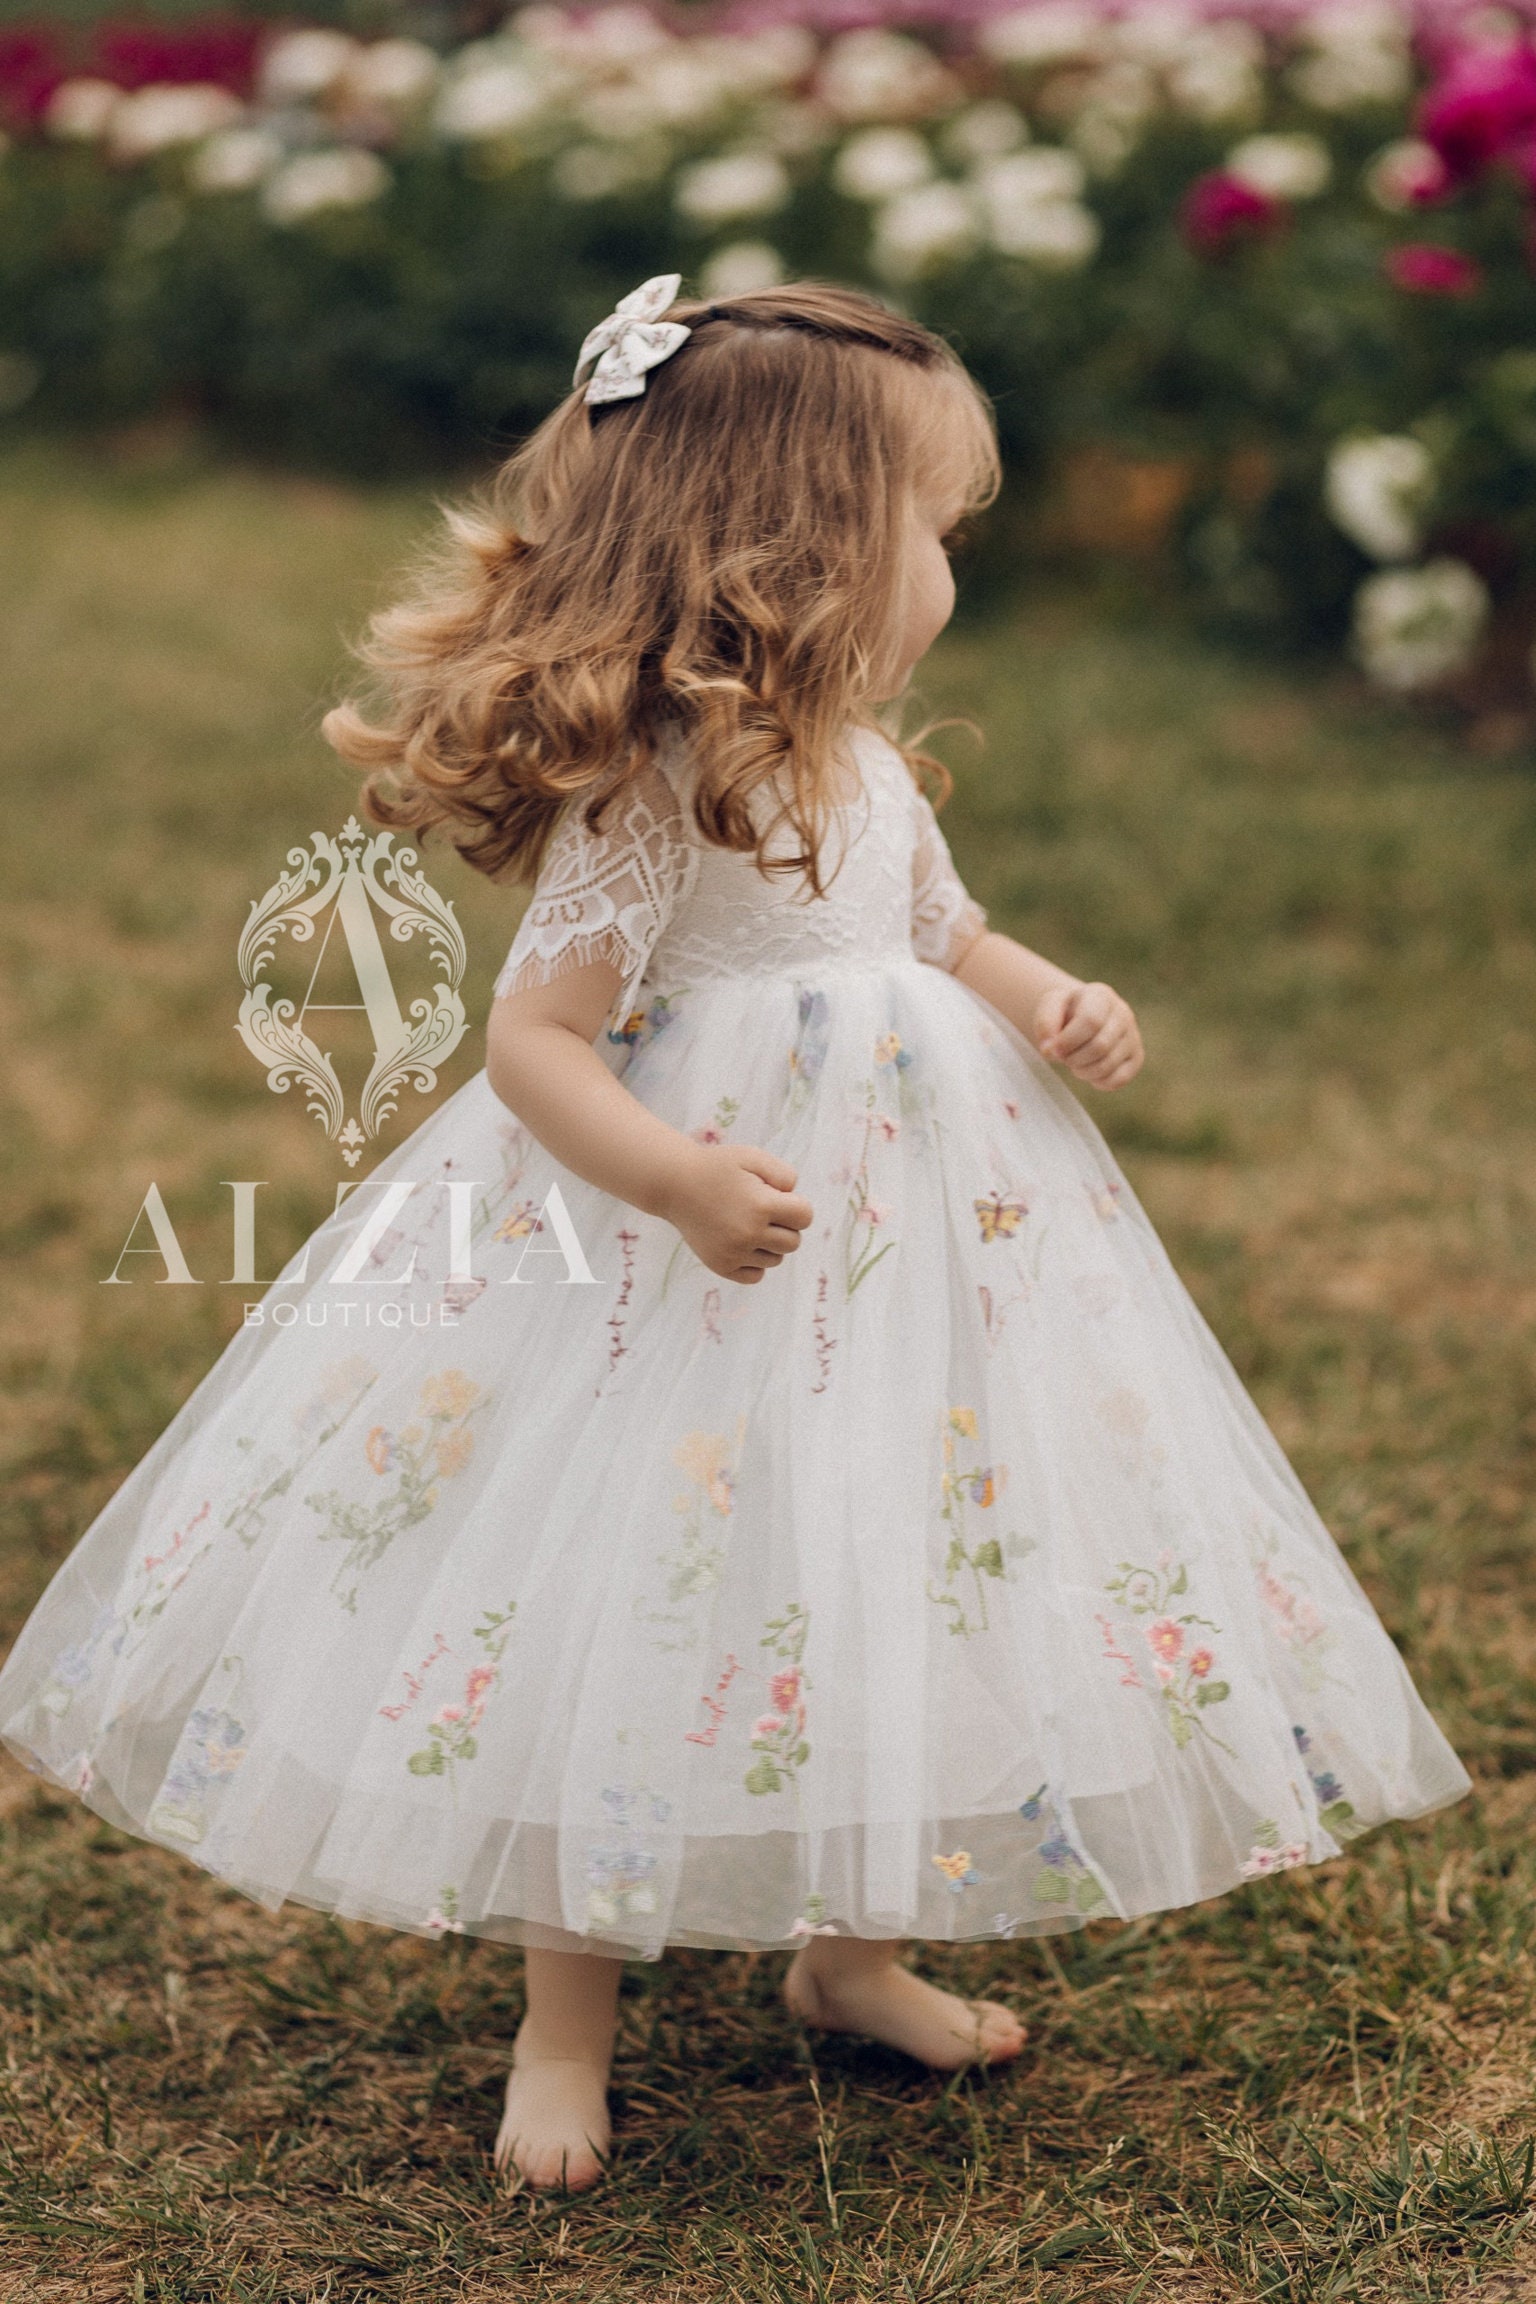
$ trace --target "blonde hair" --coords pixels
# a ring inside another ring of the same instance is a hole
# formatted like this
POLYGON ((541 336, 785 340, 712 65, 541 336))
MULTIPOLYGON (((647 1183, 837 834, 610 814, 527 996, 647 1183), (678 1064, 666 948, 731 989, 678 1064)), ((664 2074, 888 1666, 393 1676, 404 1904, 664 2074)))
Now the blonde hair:
POLYGON ((469 862, 495 878, 532 879, 561 811, 579 802, 595 830, 607 803, 647 768, 662 737, 680 731, 697 761, 692 810, 706 840, 755 855, 761 869, 803 870, 814 888, 837 741, 851 724, 870 724, 876 684, 899 617, 904 523, 916 493, 943 483, 964 511, 989 502, 999 481, 991 410, 958 359, 936 336, 857 292, 802 283, 671 309, 692 333, 634 399, 591 408, 576 389, 502 468, 479 503, 448 512, 449 550, 425 570, 412 597, 376 618, 360 654, 380 680, 386 709, 374 719, 349 702, 327 714, 323 732, 342 757, 368 771, 362 805, 376 823, 423 830, 440 824, 469 862), (767 837, 784 820, 794 826, 800 853, 767 857, 767 837), (751 795, 782 773, 770 824, 755 822, 751 795))

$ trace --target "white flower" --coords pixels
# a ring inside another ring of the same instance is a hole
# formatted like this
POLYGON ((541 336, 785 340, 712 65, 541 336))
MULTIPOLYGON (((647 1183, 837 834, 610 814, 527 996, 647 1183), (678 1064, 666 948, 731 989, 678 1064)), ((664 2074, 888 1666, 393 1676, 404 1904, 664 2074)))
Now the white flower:
POLYGON ((508 46, 484 41, 460 53, 453 76, 442 86, 433 121, 439 133, 449 139, 471 142, 515 133, 537 122, 546 107, 552 86, 549 70, 508 46))
POLYGON ((626 65, 668 44, 670 36, 657 18, 642 6, 616 5, 600 8, 584 18, 566 20, 572 45, 599 64, 626 65))
POLYGON ((1000 253, 1054 268, 1072 269, 1090 260, 1102 238, 1098 219, 1080 201, 1086 175, 1082 160, 1074 153, 1054 148, 1033 148, 991 161, 975 173, 973 184, 986 216, 989 240, 1000 253))
POLYGON ((974 202, 960 186, 949 182, 933 182, 898 194, 878 211, 871 253, 874 267, 891 280, 913 279, 944 261, 962 259, 974 250, 981 234, 974 202))
POLYGON ((308 28, 282 34, 268 47, 262 59, 258 85, 262 99, 271 104, 302 103, 324 95, 342 77, 357 56, 359 44, 343 32, 321 28, 308 28))
POLYGON ((623 145, 584 143, 570 144, 556 156, 550 173, 555 190, 567 199, 585 201, 603 199, 658 179, 665 171, 672 156, 664 140, 637 140, 623 145))
POLYGON ((1362 435, 1340 441, 1329 455, 1325 484, 1325 502, 1332 521, 1361 549, 1380 561, 1409 560, 1420 548, 1424 518, 1433 493, 1435 477, 1431 454, 1420 440, 1408 435, 1362 435))
POLYGON ((790 23, 763 26, 753 32, 721 36, 714 44, 722 68, 728 71, 735 89, 744 94, 756 94, 791 86, 808 76, 815 64, 819 47, 814 37, 805 27, 790 23))
POLYGON ((1169 92, 1176 106, 1197 118, 1213 122, 1234 119, 1256 111, 1261 99, 1265 52, 1262 37, 1252 26, 1230 18, 1193 29, 1165 70, 1169 92))
POLYGON ((911 128, 878 126, 856 133, 842 147, 833 166, 832 179, 837 189, 852 198, 875 203, 928 181, 934 174, 933 160, 925 139, 911 128))
POLYGON ((1079 198, 1085 187, 1085 166, 1077 154, 1058 147, 1036 147, 993 160, 975 172, 977 185, 987 199, 1015 207, 1031 203, 1071 201, 1079 198))
POLYGON ((1036 4, 983 22, 978 33, 978 46, 998 61, 1028 66, 1052 64, 1094 52, 1101 26, 1097 11, 1074 0, 1041 0, 1036 4))
POLYGON ((675 206, 691 221, 707 226, 774 212, 786 203, 790 190, 789 179, 781 161, 769 152, 748 149, 703 160, 680 172, 674 192, 675 206))
POLYGON ((1430 145, 1412 137, 1387 144, 1366 166, 1363 181, 1368 195, 1379 208, 1393 214, 1409 211, 1419 200, 1440 190, 1446 181, 1446 169, 1437 152, 1430 145))
POLYGON ((1463 668, 1473 657, 1488 619, 1490 604, 1486 586, 1471 568, 1459 560, 1440 557, 1418 568, 1378 572, 1365 580, 1355 596, 1354 643, 1363 668, 1375 682, 1397 693, 1422 688, 1463 668))
POLYGON ((1086 206, 1073 200, 1021 204, 1016 208, 994 203, 989 212, 989 236, 997 252, 1053 269, 1070 270, 1089 262, 1098 249, 1102 235, 1098 219, 1086 206))
POLYGON ((1297 201, 1317 197, 1328 185, 1332 171, 1331 154, 1320 138, 1305 132, 1256 134, 1243 140, 1227 155, 1227 170, 1255 191, 1270 198, 1297 201))
POLYGON ((110 116, 109 139, 114 154, 121 159, 141 158, 175 146, 199 141, 239 119, 244 108, 228 90, 209 84, 172 85, 152 84, 122 97, 110 116))
POLYGON ((363 206, 382 195, 391 183, 390 172, 376 154, 358 147, 335 147, 294 156, 266 180, 261 202, 270 219, 287 226, 326 209, 363 206))
POLYGON ((1300 29, 1308 52, 1291 70, 1291 84, 1304 100, 1327 110, 1346 110, 1360 105, 1400 103, 1412 87, 1410 17, 1391 0, 1337 0, 1314 11, 1300 29))
POLYGON ((114 84, 98 78, 81 77, 66 80, 57 87, 48 102, 44 115, 44 124, 51 134, 63 138, 90 141, 102 137, 124 92, 114 84))
POLYGON ((956 160, 966 164, 974 164, 1012 151, 1028 140, 1028 124, 1016 107, 999 98, 975 103, 954 116, 944 127, 943 140, 946 151, 956 160))
POLYGON ((1071 141, 1092 168, 1107 175, 1120 166, 1134 148, 1141 129, 1158 106, 1157 80, 1144 63, 1125 58, 1093 74, 1084 89, 1082 101, 1070 128, 1071 141))
POLYGON ((1176 67, 1191 42, 1199 38, 1202 28, 1197 22, 1193 11, 1178 0, 1140 0, 1140 4, 1119 15, 1111 28, 1114 47, 1123 54, 1163 67, 1176 67))
POLYGON ((439 71, 439 60, 432 50, 422 42, 405 36, 377 40, 360 49, 348 64, 343 77, 346 96, 362 106, 408 107, 422 101, 435 84, 439 71))
POLYGON ((947 108, 960 94, 958 82, 925 45, 905 35, 875 26, 842 34, 829 44, 823 55, 815 86, 822 100, 839 117, 849 120, 916 117, 947 108))
POLYGON ((714 52, 713 43, 704 38, 675 40, 642 60, 635 69, 632 91, 644 109, 642 128, 657 123, 680 128, 704 126, 732 102, 738 92, 727 65, 714 52))
POLYGON ((277 138, 262 130, 254 128, 234 128, 218 133, 206 141, 191 158, 187 175, 194 189, 207 193, 236 192, 252 188, 282 161, 285 150, 277 138))
POLYGON ((701 288, 709 299, 731 297, 778 285, 785 278, 785 268, 778 251, 764 240, 733 242, 715 252, 701 270, 701 288))

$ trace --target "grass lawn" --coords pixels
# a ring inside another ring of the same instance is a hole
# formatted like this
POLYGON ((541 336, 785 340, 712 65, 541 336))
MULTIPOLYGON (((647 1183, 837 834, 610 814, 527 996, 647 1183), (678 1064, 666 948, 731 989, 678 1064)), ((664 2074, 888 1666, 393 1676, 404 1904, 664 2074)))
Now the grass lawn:
MULTIPOLYGON (((935 1974, 1011 1997, 1032 2026, 1031 2052, 1007 2074, 942 2083, 872 2047, 806 2043, 776 2004, 777 1958, 691 1954, 628 1970, 617 2091, 621 2151, 611 2183, 580 2203, 500 2198, 486 2164, 521 1986, 515 1955, 462 1939, 436 1946, 290 1911, 274 1918, 9 1771, 0 1782, 0 2298, 519 2304, 1085 2304, 1536 2297, 1536 1527, 1536 782, 1521 768, 1473 763, 1351 687, 1237 664, 1173 630, 1051 597, 960 632, 933 660, 927 701, 976 715, 988 744, 946 739, 959 784, 946 820, 959 862, 998 924, 1124 989, 1141 1009, 1152 1056, 1143 1082, 1095 1107, 1195 1292, 1341 1539, 1477 1781, 1475 1797, 1419 1827, 1381 1831, 1341 1861, 1138 1925, 931 1957, 935 1974)), ((0 1312, 5 1478, 0 1604, 10 1623, 212 1359, 235 1319, 226 1178, 259 1178, 264 1272, 329 1208, 342 1166, 295 1096, 274 1097, 235 1035, 237 931, 292 846, 343 821, 352 791, 315 734, 352 630, 424 523, 421 499, 25 451, 1 463, 6 872, 0 1218, 11 1271, 0 1312), (103 1287, 150 1178, 159 1181, 201 1285, 103 1287)), ((466 925, 478 1009, 511 934, 516 902, 441 857, 431 868, 466 925)), ((443 1074, 444 1095, 480 1062, 473 1033, 443 1074)))

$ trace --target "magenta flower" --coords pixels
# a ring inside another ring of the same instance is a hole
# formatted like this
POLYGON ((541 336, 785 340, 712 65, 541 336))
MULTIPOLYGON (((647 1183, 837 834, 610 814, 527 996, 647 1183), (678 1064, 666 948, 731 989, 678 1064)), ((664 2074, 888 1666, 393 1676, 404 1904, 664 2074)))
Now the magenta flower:
POLYGON ((1201 256, 1216 257, 1236 243, 1268 237, 1283 226, 1288 215, 1282 203, 1226 171, 1217 169, 1194 180, 1187 190, 1180 208, 1180 227, 1187 245, 1201 256))
POLYGON ((1409 293, 1433 296, 1467 296, 1482 286, 1483 272, 1477 261, 1458 250, 1433 243, 1407 243, 1389 251, 1383 259, 1384 271, 1395 286, 1409 293))
POLYGON ((770 1698, 776 1709, 781 1713, 787 1714, 796 1705, 800 1690, 800 1673, 793 1668, 774 1674, 770 1682, 770 1698))
POLYGON ((1419 110, 1418 133, 1440 155, 1453 181, 1466 184, 1496 159, 1513 155, 1536 140, 1536 52, 1526 45, 1470 48, 1454 58, 1441 80, 1427 92, 1419 110))

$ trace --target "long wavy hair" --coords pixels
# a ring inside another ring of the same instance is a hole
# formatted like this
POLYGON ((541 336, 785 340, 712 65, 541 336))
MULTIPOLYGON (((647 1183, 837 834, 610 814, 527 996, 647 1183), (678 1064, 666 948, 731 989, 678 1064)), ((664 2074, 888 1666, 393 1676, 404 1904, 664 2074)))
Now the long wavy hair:
POLYGON ((859 293, 811 282, 671 307, 691 333, 635 398, 591 408, 576 389, 502 467, 480 500, 447 512, 447 534, 404 601, 376 617, 359 652, 378 684, 373 714, 348 701, 327 714, 323 733, 341 756, 367 772, 362 805, 374 822, 422 831, 440 825, 470 863, 496 879, 532 880, 556 819, 572 804, 598 829, 607 804, 648 767, 659 742, 681 734, 693 761, 692 810, 706 840, 755 856, 762 870, 803 871, 815 889, 839 741, 851 725, 870 725, 900 620, 904 525, 924 489, 971 512, 996 493, 999 463, 989 406, 951 349, 931 333, 859 293), (798 853, 766 845, 785 821, 794 826, 798 853), (767 820, 752 798, 766 784, 776 804, 767 820))

